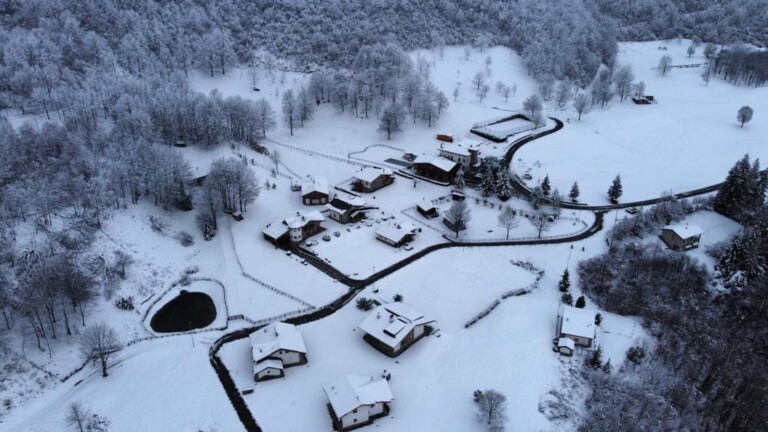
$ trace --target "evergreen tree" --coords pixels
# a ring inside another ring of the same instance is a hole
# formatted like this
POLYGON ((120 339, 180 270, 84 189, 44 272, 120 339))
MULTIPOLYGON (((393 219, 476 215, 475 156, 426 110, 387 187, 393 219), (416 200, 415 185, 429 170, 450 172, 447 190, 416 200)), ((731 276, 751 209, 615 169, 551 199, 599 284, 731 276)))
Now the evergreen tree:
POLYGON ((454 180, 454 184, 457 190, 463 190, 466 186, 464 174, 464 170, 459 170, 454 180))
POLYGON ((551 184, 548 175, 545 175, 545 177, 542 182, 541 185, 542 192, 545 196, 549 196, 549 195, 551 191, 551 184))
POLYGON ((538 185, 531 189, 530 202, 533 207, 538 210, 541 204, 544 199, 544 195, 540 185, 538 185))
POLYGON ((603 364, 602 371, 607 374, 608 374, 612 371, 612 367, 609 359, 604 365, 603 364))
POLYGON ((765 203, 766 178, 760 171, 759 159, 750 165, 749 155, 746 155, 732 167, 723 183, 720 187, 713 202, 713 209, 719 213, 739 221, 751 218, 765 203))
POLYGON ((569 291, 570 285, 570 278, 568 269, 565 269, 564 273, 563 274, 559 283, 559 288, 561 292, 566 293, 569 291))
POLYGON ((616 204, 623 193, 622 183, 621 182, 620 175, 617 175, 614 179, 611 186, 609 188, 607 193, 609 198, 612 203, 616 204))
POLYGON ((510 174, 506 169, 502 169, 499 173, 496 181, 495 188, 497 195, 502 201, 506 201, 512 196, 513 192, 512 180, 510 174))
POLYGON ((588 366, 594 369, 598 369, 602 367, 603 366, 602 361, 602 352, 601 348, 598 347, 598 349, 594 351, 588 360, 588 366))
POLYGON ((483 174, 481 179, 480 188, 481 192, 484 197, 487 197, 494 193, 496 189, 495 178, 495 170, 493 165, 485 161, 484 166, 483 174))
POLYGON ((574 305, 573 304, 573 298, 571 294, 566 292, 561 297, 561 302, 570 306, 574 305))
POLYGON ((580 191, 577 182, 574 182, 570 190, 569 195, 568 195, 572 202, 578 202, 578 198, 580 195, 580 191))
POLYGON ((575 307, 580 308, 584 308, 586 305, 586 300, 584 296, 583 295, 579 297, 576 302, 575 307))

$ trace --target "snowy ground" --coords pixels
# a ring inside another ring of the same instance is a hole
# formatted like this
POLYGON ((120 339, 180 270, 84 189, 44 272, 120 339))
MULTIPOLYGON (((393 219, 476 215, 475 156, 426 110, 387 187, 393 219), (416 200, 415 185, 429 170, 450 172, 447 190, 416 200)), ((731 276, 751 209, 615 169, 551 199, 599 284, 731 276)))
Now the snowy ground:
POLYGON ((616 98, 605 108, 596 107, 579 121, 570 106, 557 116, 571 119, 561 131, 525 146, 515 155, 523 160, 526 168, 531 167, 533 179, 529 184, 533 185, 548 173, 553 185, 566 193, 574 181, 578 181, 581 191, 580 201, 592 204, 607 204, 606 190, 617 173, 621 175, 624 188, 623 202, 659 197, 665 191, 680 192, 710 185, 723 181, 730 167, 746 153, 764 160, 768 157, 768 148, 763 144, 768 133, 768 124, 757 115, 768 112, 768 88, 738 87, 713 77, 707 87, 700 78, 701 68, 672 69, 664 76, 654 70, 663 54, 671 55, 674 65, 706 62, 701 49, 690 59, 685 53, 690 41, 621 43, 617 63, 632 65, 636 80, 646 82, 646 94, 655 96, 659 103, 651 105, 636 105, 629 99, 622 103, 616 98), (755 118, 742 129, 736 121, 736 112, 743 105, 750 105, 756 113, 755 118), (668 51, 659 51, 657 46, 666 46, 668 51), (540 168, 533 166, 538 160, 540 168))

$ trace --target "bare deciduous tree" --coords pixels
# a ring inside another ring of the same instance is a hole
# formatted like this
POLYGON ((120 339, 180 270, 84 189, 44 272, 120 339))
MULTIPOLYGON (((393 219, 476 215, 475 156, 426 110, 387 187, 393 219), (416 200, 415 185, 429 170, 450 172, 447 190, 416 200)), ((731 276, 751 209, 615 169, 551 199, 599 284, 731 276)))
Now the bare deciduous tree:
POLYGON ((467 222, 471 220, 471 211, 465 201, 454 201, 450 208, 445 212, 445 219, 451 224, 457 238, 460 230, 465 228, 467 222))
POLYGON ((68 407, 66 421, 69 426, 76 426, 80 432, 85 432, 86 427, 88 418, 90 414, 89 410, 83 406, 81 402, 76 401, 71 403, 68 407))
POLYGON ((738 111, 737 115, 737 119, 740 123, 742 127, 752 119, 753 114, 753 110, 751 107, 747 106, 742 106, 738 111))
POLYGON ((115 330, 104 323, 98 323, 89 327, 81 334, 80 343, 80 350, 83 356, 87 359, 97 359, 101 362, 102 376, 107 377, 107 369, 109 357, 119 348, 119 339, 115 330))
POLYGON ((669 70, 672 62, 672 58, 668 55, 664 55, 660 60, 659 64, 658 65, 658 69, 664 76, 669 70))
POLYGON ((480 391, 478 390, 474 392, 474 400, 477 406, 478 411, 477 415, 478 421, 484 425, 487 431, 503 431, 507 418, 506 410, 507 406, 507 399, 505 395, 495 390, 490 390, 480 391))
POLYGON ((528 111, 532 117, 538 112, 542 110, 542 103, 540 98, 536 95, 532 95, 526 99, 523 103, 523 110, 528 111))
POLYGON ((528 218, 529 221, 537 231, 537 238, 541 238, 542 233, 548 231, 552 223, 551 216, 545 214, 540 211, 535 213, 528 218))
POLYGON ((573 102, 573 106, 575 110, 578 114, 578 119, 580 122, 582 115, 588 112, 591 102, 589 96, 583 93, 579 93, 575 98, 573 102))
POLYGON ((509 240, 509 234, 510 230, 518 226, 519 223, 517 219, 516 212, 509 206, 505 206, 502 210, 498 216, 498 225, 506 230, 506 239, 509 240))

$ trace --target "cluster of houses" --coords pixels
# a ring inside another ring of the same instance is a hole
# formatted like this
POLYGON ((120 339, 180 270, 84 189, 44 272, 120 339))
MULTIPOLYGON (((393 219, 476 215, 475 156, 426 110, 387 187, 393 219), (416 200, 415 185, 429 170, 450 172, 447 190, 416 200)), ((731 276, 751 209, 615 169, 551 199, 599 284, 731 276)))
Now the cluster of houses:
MULTIPOLYGON (((370 424, 376 419, 388 415, 394 398, 388 383, 389 374, 378 377, 363 376, 350 374, 340 378, 323 387, 328 400, 327 407, 336 431, 347 431, 370 424)), ((419 340, 433 332, 435 321, 416 311, 403 303, 396 302, 388 304, 377 300, 378 304, 358 327, 365 333, 363 339, 379 351, 391 357, 396 357, 419 340)), ((268 325, 254 332, 250 335, 254 381, 258 382, 285 377, 285 368, 307 364, 307 352, 302 334, 291 324, 277 322, 268 325)))

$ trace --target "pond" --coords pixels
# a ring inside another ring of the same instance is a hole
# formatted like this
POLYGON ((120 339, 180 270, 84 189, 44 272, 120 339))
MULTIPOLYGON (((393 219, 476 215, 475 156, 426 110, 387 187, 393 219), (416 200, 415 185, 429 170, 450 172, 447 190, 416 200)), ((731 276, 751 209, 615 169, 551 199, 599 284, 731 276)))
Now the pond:
POLYGON ((217 314, 213 300, 206 294, 198 292, 193 292, 181 291, 180 295, 170 301, 157 311, 151 319, 150 325, 153 331, 161 333, 181 332, 203 328, 211 324, 215 319, 217 314))

